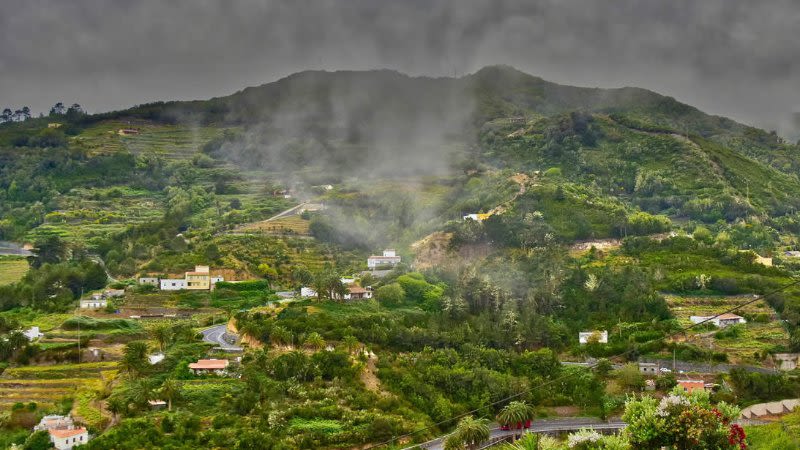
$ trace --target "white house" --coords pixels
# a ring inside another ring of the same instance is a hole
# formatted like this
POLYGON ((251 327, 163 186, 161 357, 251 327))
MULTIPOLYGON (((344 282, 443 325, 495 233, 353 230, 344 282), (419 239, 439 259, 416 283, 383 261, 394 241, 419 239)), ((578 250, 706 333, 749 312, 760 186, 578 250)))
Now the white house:
POLYGON ((401 257, 396 255, 395 250, 391 249, 387 249, 383 251, 382 256, 375 255, 368 257, 367 263, 369 269, 375 269, 381 267, 389 266, 392 267, 396 265, 401 262, 401 257))
POLYGON ((87 429, 83 427, 78 428, 58 429, 52 429, 48 430, 51 441, 56 449, 61 450, 67 450, 71 449, 75 446, 81 445, 86 443, 89 441, 89 437, 87 429))
POLYGON ((601 331, 597 331, 579 332, 579 343, 582 345, 586 344, 595 339, 597 343, 601 343, 604 344, 608 343, 608 332, 605 330, 601 331))
POLYGON ((221 275, 213 275, 210 277, 210 281, 211 285, 214 285, 219 282, 223 282, 225 281, 223 276, 221 275))
POLYGON ((694 325, 703 322, 708 322, 712 323, 716 326, 722 328, 732 325, 747 323, 743 317, 730 313, 726 313, 716 316, 690 316, 690 320, 694 325))
POLYGON ((344 300, 349 300, 372 299, 372 291, 364 288, 360 286, 352 285, 348 287, 348 292, 344 296, 344 300))
POLYGON ((181 290, 186 288, 186 283, 185 279, 160 279, 160 290, 181 290))
POLYGON ((125 293, 124 289, 108 289, 103 292, 103 296, 107 298, 115 298, 124 297, 125 293))
POLYGON ((307 287, 302 287, 300 291, 300 296, 303 297, 317 297, 317 293, 314 289, 307 287))
POLYGON ((489 218, 492 214, 490 213, 470 213, 472 214, 467 214, 463 216, 463 220, 473 220, 477 222, 481 222, 489 218))
POLYGON ((92 309, 103 308, 107 306, 107 299, 101 296, 92 296, 92 299, 84 299, 80 300, 80 309, 92 309))
POLYGON ((146 285, 159 286, 159 278, 157 277, 140 277, 138 280, 138 284, 142 285, 146 285))
POLYGON ((33 341, 43 336, 44 336, 44 334, 40 332, 40 328, 37 326, 32 326, 30 329, 23 331, 23 335, 27 337, 29 341, 33 341))

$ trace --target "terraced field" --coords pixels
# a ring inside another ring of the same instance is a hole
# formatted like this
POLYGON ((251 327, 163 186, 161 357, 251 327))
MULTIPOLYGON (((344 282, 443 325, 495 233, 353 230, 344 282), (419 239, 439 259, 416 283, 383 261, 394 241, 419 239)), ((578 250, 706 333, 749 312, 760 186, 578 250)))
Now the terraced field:
POLYGON ((168 159, 185 159, 193 154, 208 141, 221 133, 222 129, 211 127, 189 127, 181 125, 159 125, 143 122, 130 123, 115 121, 111 121, 98 124, 85 130, 78 136, 72 139, 71 145, 85 149, 92 155, 101 154, 109 154, 121 151, 129 151, 136 154, 140 153, 151 152, 161 155, 168 159), (137 134, 120 135, 120 129, 131 129, 136 130, 137 134))
MULTIPOLYGON (((718 330, 709 331, 704 329, 696 329, 687 337, 687 341, 702 347, 727 354, 731 362, 738 363, 760 364, 760 359, 757 355, 788 344, 788 334, 776 317, 774 310, 761 300, 738 310, 737 314, 746 318, 748 322, 717 336, 718 330), (727 334, 726 338, 718 338, 727 334)), ((708 316, 720 313, 753 299, 752 295, 686 297, 667 295, 666 299, 673 313, 684 327, 691 324, 689 317, 693 315, 708 316)))
POLYGON ((304 219, 299 216, 288 216, 273 220, 250 223, 236 229, 235 232, 253 232, 279 235, 290 234, 304 236, 309 235, 309 225, 310 221, 304 219))
POLYGON ((21 279, 27 271, 29 266, 27 260, 23 258, 0 257, 0 285, 4 285, 13 283, 21 279))
POLYGON ((0 405, 8 405, 19 402, 36 402, 40 404, 54 405, 64 397, 73 397, 83 392, 90 392, 102 387, 104 382, 114 378, 117 373, 117 362, 97 362, 96 363, 68 364, 45 366, 30 366, 6 369, 0 377, 0 405))

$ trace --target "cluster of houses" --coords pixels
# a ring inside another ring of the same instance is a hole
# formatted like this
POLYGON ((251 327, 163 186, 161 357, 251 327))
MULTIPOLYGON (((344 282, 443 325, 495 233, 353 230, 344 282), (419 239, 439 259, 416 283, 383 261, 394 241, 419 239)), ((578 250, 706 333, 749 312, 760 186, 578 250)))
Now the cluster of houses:
POLYGON ((158 287, 161 290, 175 291, 180 290, 208 290, 213 289, 216 283, 225 281, 223 275, 212 273, 209 266, 201 265, 197 265, 194 270, 185 272, 183 278, 160 278, 156 276, 143 276, 138 279, 139 285, 150 285, 158 287))
POLYGON ((43 417, 39 423, 34 427, 33 431, 47 431, 54 447, 59 450, 69 450, 76 446, 87 443, 90 439, 88 431, 85 427, 77 427, 70 416, 52 415, 48 415, 43 417))
POLYGON ((90 298, 80 300, 80 309, 94 309, 103 308, 107 306, 108 299, 124 297, 125 293, 124 289, 108 289, 100 293, 92 294, 90 298))

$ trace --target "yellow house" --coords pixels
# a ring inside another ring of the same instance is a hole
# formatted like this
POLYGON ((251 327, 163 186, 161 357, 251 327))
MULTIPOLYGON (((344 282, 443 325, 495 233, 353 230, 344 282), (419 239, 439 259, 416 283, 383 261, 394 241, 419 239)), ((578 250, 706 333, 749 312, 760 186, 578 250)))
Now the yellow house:
POLYGON ((209 290, 211 285, 210 282, 210 271, 209 266, 196 266, 194 271, 185 273, 186 289, 189 290, 209 290))

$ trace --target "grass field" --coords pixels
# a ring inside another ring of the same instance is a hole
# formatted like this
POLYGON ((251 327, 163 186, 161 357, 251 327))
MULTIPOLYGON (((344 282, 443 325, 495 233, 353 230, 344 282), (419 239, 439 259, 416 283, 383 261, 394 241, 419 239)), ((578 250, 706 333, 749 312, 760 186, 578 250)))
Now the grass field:
MULTIPOLYGON (((763 300, 751 304, 739 310, 736 314, 752 319, 742 326, 738 326, 733 334, 722 339, 715 338, 716 330, 712 331, 697 329, 688 336, 687 341, 708 349, 727 354, 731 362, 740 363, 759 364, 760 360, 754 355, 788 344, 788 334, 778 321, 774 319, 775 313, 763 300), (759 321, 751 320, 760 317, 759 321)), ((667 295, 666 299, 670 309, 683 326, 691 325, 690 315, 708 316, 718 314, 752 299, 752 296, 698 296, 688 297, 667 295)))
POLYGON ((23 258, 2 257, 0 260, 0 285, 5 285, 13 283, 21 279, 27 271, 29 266, 27 261, 23 258))

